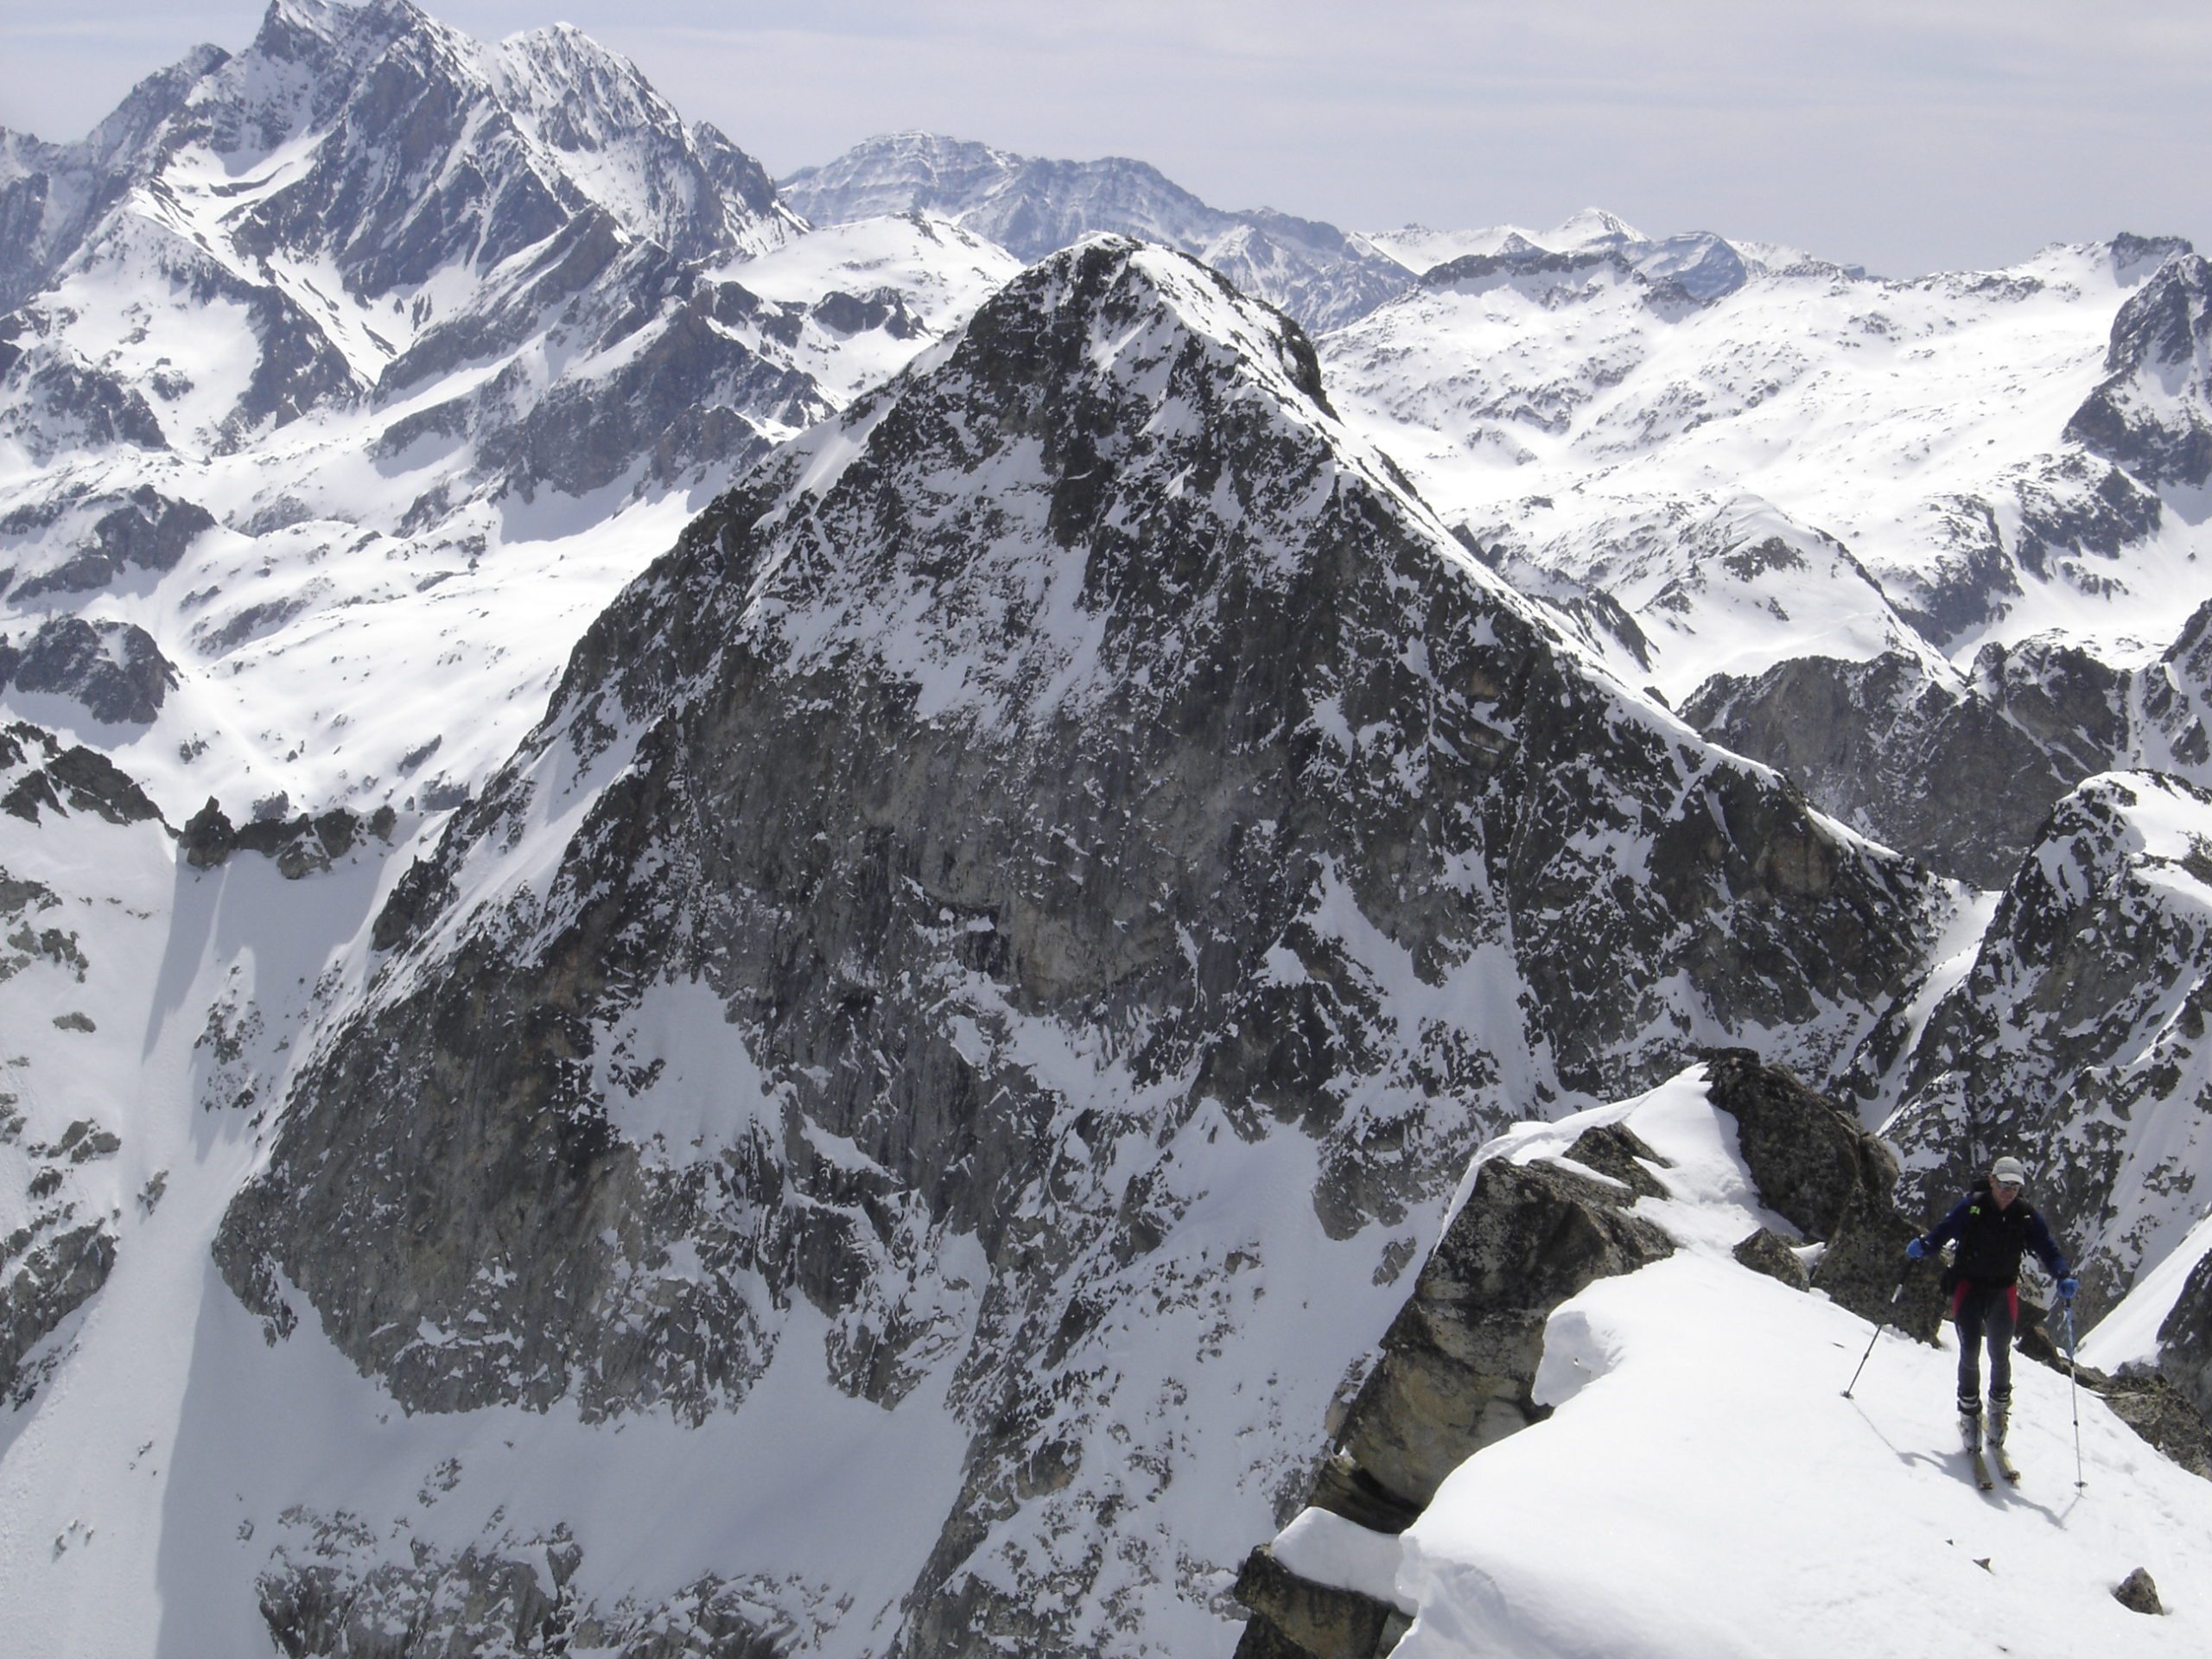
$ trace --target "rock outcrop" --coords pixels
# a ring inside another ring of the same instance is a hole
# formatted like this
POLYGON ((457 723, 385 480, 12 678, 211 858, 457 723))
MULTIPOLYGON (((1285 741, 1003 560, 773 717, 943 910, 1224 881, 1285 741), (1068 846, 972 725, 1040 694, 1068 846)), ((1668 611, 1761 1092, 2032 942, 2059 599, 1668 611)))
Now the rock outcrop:
POLYGON ((51 618, 17 644, 0 636, 0 690, 11 685, 20 692, 58 695, 79 703, 92 719, 107 724, 146 725, 156 720, 168 693, 176 684, 176 672, 149 633, 136 625, 107 620, 93 623, 72 615, 51 618))
POLYGON ((2105 365, 2107 377, 2069 421, 2067 435, 2148 483, 2197 486, 2212 476, 2212 262, 2192 251, 2167 257, 2115 317, 2105 365))
POLYGON ((2175 1306, 2159 1328, 2159 1370, 2184 1395, 2205 1418, 2212 1420, 2212 1254, 2206 1255, 2191 1272, 2175 1306))

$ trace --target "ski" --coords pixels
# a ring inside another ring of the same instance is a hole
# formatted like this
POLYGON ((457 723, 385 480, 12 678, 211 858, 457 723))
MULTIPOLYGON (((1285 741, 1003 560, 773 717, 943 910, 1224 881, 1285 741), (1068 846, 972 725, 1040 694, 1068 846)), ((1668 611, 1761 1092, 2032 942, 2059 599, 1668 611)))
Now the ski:
POLYGON ((1968 1452, 1976 1482, 1980 1489, 1985 1491, 1993 1490, 1995 1480, 1983 1453, 1979 1448, 1969 1448, 1968 1452))
POLYGON ((1998 1472, 2007 1484, 2018 1484, 2021 1478, 2021 1471, 2012 1462, 2003 1446, 1993 1445, 1989 1449, 1989 1454, 1998 1472))

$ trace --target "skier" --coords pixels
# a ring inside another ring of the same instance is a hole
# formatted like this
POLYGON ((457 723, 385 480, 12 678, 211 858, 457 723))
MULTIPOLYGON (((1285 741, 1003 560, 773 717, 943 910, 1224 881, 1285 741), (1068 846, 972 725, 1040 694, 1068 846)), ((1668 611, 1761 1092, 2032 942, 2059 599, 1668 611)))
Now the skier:
POLYGON ((2056 1281, 2061 1300, 2071 1300, 2079 1285, 2042 1217, 2020 1196, 2025 1176, 2022 1163, 2010 1155, 1996 1159, 1987 1179, 1958 1202, 1937 1225, 1907 1245, 1907 1256, 1917 1260, 1955 1240, 1955 1264, 1946 1278, 1959 1340, 1958 1403, 1962 1439, 1968 1452, 1979 1453, 1983 1441, 1980 1354, 1986 1339, 1991 1361, 1986 1440, 2001 1451, 2005 1437, 2011 1395, 2011 1351, 2018 1318, 2018 1276, 2023 1252, 2031 1248, 2056 1281))

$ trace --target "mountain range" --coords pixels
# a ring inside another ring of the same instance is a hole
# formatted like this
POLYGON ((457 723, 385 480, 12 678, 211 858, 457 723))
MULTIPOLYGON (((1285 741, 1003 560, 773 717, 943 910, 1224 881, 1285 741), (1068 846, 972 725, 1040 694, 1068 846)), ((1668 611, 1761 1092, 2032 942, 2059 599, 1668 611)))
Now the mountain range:
MULTIPOLYGON (((1623 1521, 1610 1585, 1567 1566, 1540 1492, 1692 1419, 1721 1474, 1650 1451, 1634 1504, 1694 1510, 1773 1438, 1675 1393, 1684 1331, 1779 1332, 1778 1382, 1937 1328, 1933 1286, 1891 1300, 1904 1243, 1997 1153, 2015 1150, 2080 1266, 2096 1486, 2143 1509, 2036 1543, 2037 1618, 2076 1644, 2201 1646, 2201 1612, 2127 1612, 2104 1592, 2136 1565, 2174 1591, 2212 1516, 2212 270, 2184 242, 2137 234, 1996 271, 1889 278, 1709 231, 1651 237, 1589 209, 1550 229, 1351 231, 1202 201, 1125 159, 1073 163, 906 132, 782 180, 566 25, 480 43, 398 0, 273 0, 257 35, 144 80, 84 142, 0 132, 0 1570, 26 1649, 60 1654, 1713 1651, 1717 1626, 1652 1609, 1665 1524, 1623 1521)), ((1840 1528, 1981 1541, 1998 1512, 1940 1469, 1840 1481, 1840 1528)), ((1831 1586, 1831 1636, 1914 1643, 1979 1581, 1918 1577, 1888 1602, 1831 1586)), ((1745 1651, 1813 1650, 1787 1551, 1745 1536, 1745 1651)), ((1809 1433, 1821 1457, 1936 1462, 1852 1438, 1927 1431, 1901 1395, 1809 1433)))

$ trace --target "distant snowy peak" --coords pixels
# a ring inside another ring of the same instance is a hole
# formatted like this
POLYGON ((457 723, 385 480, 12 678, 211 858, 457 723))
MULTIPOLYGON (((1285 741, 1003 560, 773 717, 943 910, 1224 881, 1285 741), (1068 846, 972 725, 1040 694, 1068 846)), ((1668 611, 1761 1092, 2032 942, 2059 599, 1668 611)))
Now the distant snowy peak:
POLYGON ((315 140, 313 159, 290 175, 280 155, 261 171, 283 182, 241 217, 263 226, 273 244, 305 254, 330 253, 365 293, 421 282, 439 264, 464 255, 486 270, 588 207, 603 211, 627 234, 690 258, 777 246, 797 229, 786 215, 725 197, 716 178, 743 174, 725 154, 703 155, 699 140, 632 64, 565 25, 520 35, 485 47, 397 0, 358 10, 317 0, 276 0, 257 41, 210 84, 207 96, 217 139, 235 111, 246 137, 272 152, 292 138, 315 140))
POLYGON ((569 24, 512 36, 485 54, 487 74, 503 103, 536 138, 558 153, 566 172, 617 221, 683 257, 728 249, 756 253, 783 244, 801 226, 776 203, 765 169, 709 124, 690 128, 630 61, 612 53, 569 24))
POLYGON ((1471 255, 1509 255, 1535 251, 1565 252, 1638 249, 1649 245, 1650 239, 1610 212, 1594 207, 1584 208, 1546 232, 1507 224, 1466 231, 1439 230, 1411 223, 1395 231, 1365 232, 1364 239, 1418 274, 1439 264, 1471 255))
POLYGON ((397 0, 354 6, 319 0, 274 0, 252 43, 234 56, 205 47, 139 86, 82 144, 62 149, 11 141, 0 159, 0 302, 16 302, 44 283, 133 186, 156 183, 185 211, 204 205, 200 230, 237 248, 245 274, 271 255, 332 262, 357 294, 418 285, 455 260, 486 271, 582 214, 602 211, 623 233, 686 258, 758 252, 781 245, 803 227, 776 203, 764 169, 710 128, 689 129, 631 64, 564 25, 486 47, 397 0))
POLYGON ((1267 210, 1232 213, 1211 207, 1145 162, 1118 156, 1081 162, 1032 158, 971 142, 910 131, 873 138, 822 167, 804 169, 783 181, 783 194, 791 206, 818 226, 910 211, 941 214, 1033 261, 1099 232, 1129 236, 1190 252, 1224 271, 1241 289, 1288 311, 1310 328, 1323 329, 1353 320, 1403 289, 1407 278, 1395 261, 1332 226, 1267 210))
POLYGON ((1395 231, 1365 233, 1362 239, 1421 276, 1468 261, 1492 261, 1498 269, 1563 257, 1571 260, 1614 259, 1655 283, 1671 283, 1700 302, 1716 299, 1739 289, 1751 274, 1812 264, 1853 276, 1861 274, 1856 267, 1830 267, 1798 250, 1694 231, 1654 239, 1604 209, 1588 207, 1542 232, 1506 225, 1465 232, 1438 231, 1412 224, 1395 231))
POLYGON ((1646 246, 1651 239, 1611 213, 1592 206, 1577 212, 1541 238, 1544 245, 1559 250, 1627 249, 1646 246))
POLYGON ((12 308, 46 284, 99 219, 147 172, 158 134, 182 106, 193 86, 226 61, 227 54, 213 46, 200 46, 175 65, 142 80, 111 114, 78 143, 55 144, 0 128, 0 312, 12 308))

